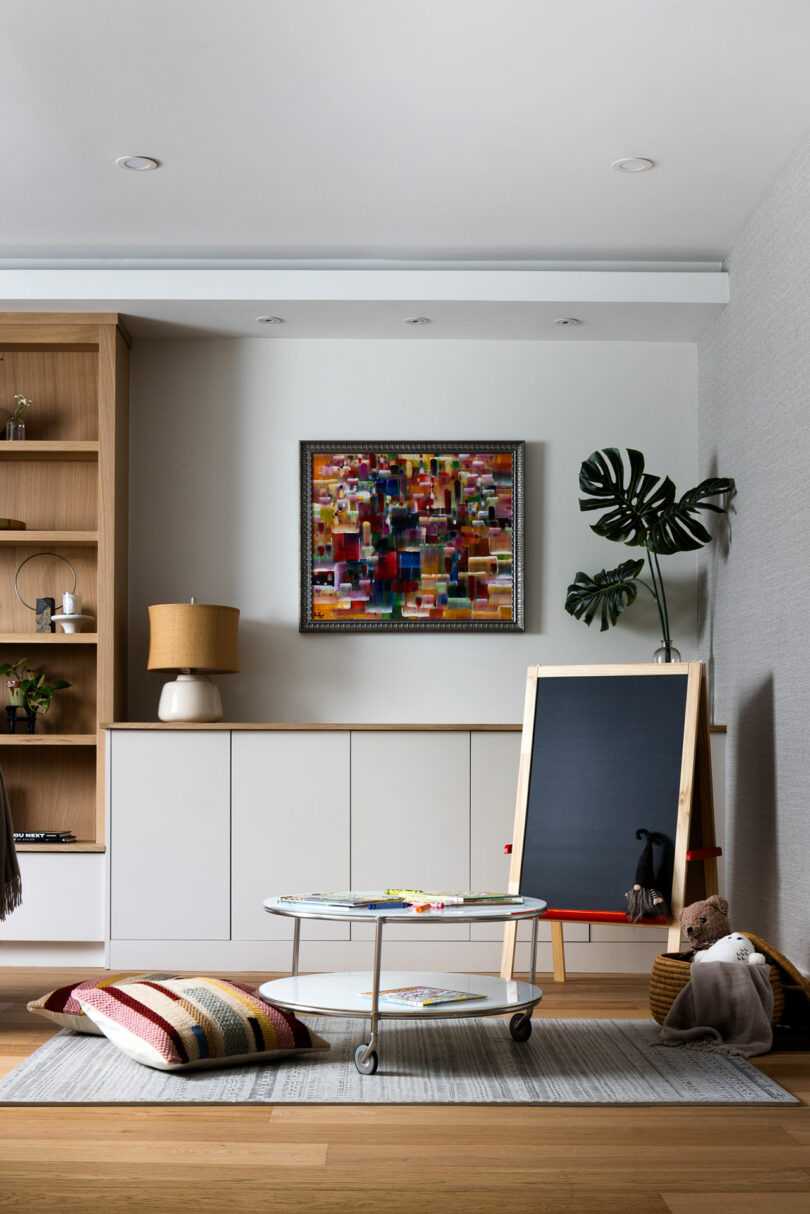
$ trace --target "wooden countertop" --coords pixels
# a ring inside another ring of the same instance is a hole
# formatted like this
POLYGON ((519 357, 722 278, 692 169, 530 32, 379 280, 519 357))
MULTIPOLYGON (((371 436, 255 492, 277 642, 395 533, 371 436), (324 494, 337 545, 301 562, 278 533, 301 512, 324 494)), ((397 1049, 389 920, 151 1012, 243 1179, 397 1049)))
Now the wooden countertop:
MULTIPOLYGON (((109 722, 100 727, 107 730, 215 731, 417 731, 440 732, 521 732, 522 724, 406 723, 378 724, 366 723, 290 723, 226 722, 206 723, 149 721, 151 722, 109 722)), ((710 725, 710 733, 726 733, 726 725, 710 725)))

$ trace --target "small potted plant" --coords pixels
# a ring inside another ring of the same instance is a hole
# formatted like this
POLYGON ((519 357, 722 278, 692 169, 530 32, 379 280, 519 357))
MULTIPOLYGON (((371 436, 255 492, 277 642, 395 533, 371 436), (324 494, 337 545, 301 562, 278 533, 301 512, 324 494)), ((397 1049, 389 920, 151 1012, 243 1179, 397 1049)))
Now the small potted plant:
POLYGON ((22 419, 23 413, 32 403, 30 399, 26 398, 20 394, 15 394, 14 397, 16 404, 15 408, 6 424, 6 439, 10 441, 25 440, 25 423, 22 419))
POLYGON ((9 703, 6 707, 9 733, 13 733, 16 729, 17 708, 25 705, 25 684, 30 681, 34 672, 28 667, 28 658, 20 658, 17 662, 0 664, 0 677, 5 677, 9 696, 9 703))
POLYGON ((36 718, 38 711, 44 715, 49 709, 53 695, 56 691, 68 688, 72 685, 63 679, 53 679, 51 683, 46 682, 43 673, 29 672, 31 677, 24 679, 21 684, 24 698, 24 704, 28 720, 28 732, 32 734, 35 730, 36 718))

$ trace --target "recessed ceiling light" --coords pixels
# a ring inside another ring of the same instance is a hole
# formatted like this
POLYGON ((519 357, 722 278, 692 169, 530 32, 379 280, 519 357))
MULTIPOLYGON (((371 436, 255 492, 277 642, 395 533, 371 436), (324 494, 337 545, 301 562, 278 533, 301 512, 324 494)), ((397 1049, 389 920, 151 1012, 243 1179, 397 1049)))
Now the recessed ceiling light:
POLYGON ((426 325, 431 323, 431 319, 423 316, 416 316, 414 317, 409 317, 404 319, 404 323, 411 325, 426 325))
POLYGON ((276 325, 285 323, 282 317, 270 315, 263 315, 256 318, 257 323, 264 324, 276 324, 276 325))
POLYGON ((572 327, 580 325, 582 323, 580 319, 573 317, 556 318, 553 322, 554 326, 567 327, 572 327))
POLYGON ((625 173, 638 173, 651 170, 654 166, 654 161, 647 158, 634 157, 619 159, 613 162, 611 167, 618 172, 625 173))
POLYGON ((154 158, 136 155, 129 155, 117 159, 115 163, 120 168, 138 172, 154 170, 159 167, 160 162, 154 158))

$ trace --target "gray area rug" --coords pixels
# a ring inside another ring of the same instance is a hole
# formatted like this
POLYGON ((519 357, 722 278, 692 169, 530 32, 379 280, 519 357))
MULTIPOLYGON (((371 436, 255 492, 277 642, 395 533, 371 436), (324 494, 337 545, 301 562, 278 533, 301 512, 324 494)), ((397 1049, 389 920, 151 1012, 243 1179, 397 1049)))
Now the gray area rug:
POLYGON ((408 1021, 384 1024, 380 1038, 380 1068, 376 1076, 359 1076, 352 1055, 362 1036, 362 1021, 327 1017, 306 1017, 307 1022, 332 1044, 330 1051, 290 1057, 270 1064, 174 1074, 161 1073, 131 1061, 104 1038, 61 1031, 0 1082, 0 1103, 59 1104, 204 1103, 208 1104, 369 1103, 617 1104, 793 1104, 799 1101, 743 1059, 685 1049, 652 1048, 660 1030, 652 1020, 537 1020, 528 1043, 513 1043, 505 1020, 408 1021))

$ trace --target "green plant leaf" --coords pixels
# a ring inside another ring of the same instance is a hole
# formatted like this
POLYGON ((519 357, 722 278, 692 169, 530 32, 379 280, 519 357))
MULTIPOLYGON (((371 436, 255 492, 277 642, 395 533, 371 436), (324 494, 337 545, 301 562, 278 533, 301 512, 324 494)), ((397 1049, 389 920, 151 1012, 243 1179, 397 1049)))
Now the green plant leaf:
POLYGON ((670 554, 674 552, 696 550, 712 541, 712 536, 695 516, 702 510, 709 510, 716 513, 726 513, 725 509, 704 499, 733 491, 735 487, 734 479, 710 478, 685 493, 662 512, 659 519, 650 525, 647 546, 650 550, 662 554, 670 554))
POLYGON ((669 477, 660 478, 646 472, 644 454, 634 449, 628 449, 629 477, 621 453, 615 447, 592 453, 582 464, 579 479, 580 490, 589 496, 579 501, 581 511, 608 510, 591 528, 597 535, 632 546, 643 546, 656 553, 665 554, 698 549, 711 540, 711 536, 696 516, 702 509, 724 514, 724 508, 704 500, 734 489, 734 480, 721 478, 709 478, 677 499, 675 486, 669 477))
POLYGON ((581 571, 576 574, 575 581, 568 586, 565 607, 566 611, 577 619, 582 619, 589 626, 599 610, 601 619, 600 630, 605 631, 611 625, 615 625, 621 612, 637 598, 637 580, 644 567, 644 559, 632 559, 621 563, 615 570, 602 570, 591 577, 581 571))
POLYGON ((629 480, 625 484, 625 469, 621 454, 617 448, 607 448, 602 451, 595 451, 581 465, 579 480, 580 490, 589 496, 579 502, 581 511, 609 510, 592 528, 595 533, 617 542, 623 542, 630 546, 645 546, 649 523, 660 510, 668 508, 675 500, 675 486, 667 476, 664 480, 645 472, 644 454, 634 449, 628 449, 627 453, 630 466, 629 480))

